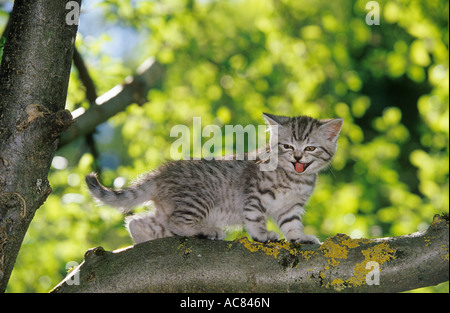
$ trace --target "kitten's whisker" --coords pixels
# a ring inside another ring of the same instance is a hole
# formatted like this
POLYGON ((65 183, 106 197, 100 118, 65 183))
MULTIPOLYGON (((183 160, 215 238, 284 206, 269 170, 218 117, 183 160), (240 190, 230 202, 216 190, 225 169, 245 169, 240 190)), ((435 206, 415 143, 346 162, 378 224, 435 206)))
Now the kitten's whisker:
POLYGON ((336 178, 336 174, 331 164, 329 164, 328 166, 327 164, 327 169, 329 170, 333 177, 334 178, 336 178))

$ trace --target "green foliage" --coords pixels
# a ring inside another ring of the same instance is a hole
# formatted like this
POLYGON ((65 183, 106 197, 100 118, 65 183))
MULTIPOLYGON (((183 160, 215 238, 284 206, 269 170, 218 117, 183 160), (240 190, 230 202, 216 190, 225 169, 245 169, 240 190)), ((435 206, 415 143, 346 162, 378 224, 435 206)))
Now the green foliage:
POLYGON ((3 55, 4 46, 5 46, 6 39, 5 37, 1 37, 0 40, 0 63, 1 63, 3 55))
MULTIPOLYGON (((435 213, 448 212, 449 192, 448 176, 449 130, 448 1, 379 1, 381 10, 380 25, 366 26, 366 1, 243 0, 233 1, 136 1, 108 0, 101 4, 108 20, 149 35, 134 56, 137 61, 153 55, 168 69, 160 87, 149 92, 148 103, 142 106, 133 105, 110 120, 96 139, 100 157, 98 161, 106 185, 118 186, 157 166, 170 157, 170 127, 181 123, 192 128, 192 116, 201 116, 203 125, 262 124, 261 112, 291 115, 310 115, 317 118, 343 117, 345 121, 332 169, 322 174, 304 217, 307 232, 325 238, 338 232, 355 237, 397 236, 425 229, 435 213)), ((94 160, 88 145, 81 139, 59 151, 49 176, 53 192, 37 214, 24 241, 8 291, 46 291, 64 277, 66 262, 79 261, 86 249, 100 244, 106 249, 115 249, 132 243, 124 230, 122 216, 114 210, 98 206, 88 197, 83 177, 94 168, 94 160)), ((92 64, 89 68, 100 94, 120 83, 132 72, 119 61, 99 53, 102 40, 93 43, 78 37, 77 46, 92 64)), ((67 108, 88 107, 77 73, 72 71, 67 108)), ((448 284, 436 290, 448 290, 448 284)))

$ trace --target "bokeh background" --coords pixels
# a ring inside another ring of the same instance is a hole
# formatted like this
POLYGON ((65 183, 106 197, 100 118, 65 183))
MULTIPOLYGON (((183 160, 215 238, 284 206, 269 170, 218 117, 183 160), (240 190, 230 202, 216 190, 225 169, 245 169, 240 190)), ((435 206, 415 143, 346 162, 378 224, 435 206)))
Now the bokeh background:
MULTIPOLYGON (((100 245, 110 251, 132 244, 123 225, 123 216, 113 209, 96 205, 90 198, 83 177, 93 170, 100 171, 105 185, 119 187, 170 158, 170 147, 175 139, 170 137, 170 129, 178 123, 192 127, 192 117, 201 116, 203 125, 263 125, 262 112, 290 115, 308 115, 318 118, 343 117, 345 121, 338 143, 339 148, 331 169, 322 173, 304 217, 306 232, 317 236, 322 240, 337 233, 345 233, 354 238, 396 236, 426 229, 435 214, 449 211, 449 109, 448 0, 415 1, 411 0, 378 1, 380 9, 380 25, 366 25, 367 1, 339 0, 332 1, 282 0, 164 0, 158 1, 84 0, 76 46, 86 63, 99 96, 123 81, 150 55, 165 66, 165 76, 148 94, 148 102, 141 106, 134 104, 98 127, 93 137, 94 144, 83 137, 58 150, 52 164, 49 179, 53 192, 37 213, 25 237, 7 292, 47 292, 66 275, 68 261, 81 262, 85 250, 100 245)), ((90 107, 76 68, 71 73, 67 105, 68 110, 90 107)), ((0 5, 0 34, 6 25, 13 1, 1 0, 0 5)), ((448 292, 448 283, 417 290, 432 292, 448 292)), ((245 231, 235 230, 228 235, 229 240, 244 235, 245 231)))

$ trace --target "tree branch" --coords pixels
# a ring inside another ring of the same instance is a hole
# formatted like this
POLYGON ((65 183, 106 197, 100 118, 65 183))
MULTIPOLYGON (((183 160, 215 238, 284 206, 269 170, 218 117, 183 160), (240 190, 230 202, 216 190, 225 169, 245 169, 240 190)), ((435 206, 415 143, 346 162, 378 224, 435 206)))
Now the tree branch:
POLYGON ((82 57, 76 48, 75 47, 73 59, 74 64, 78 71, 81 82, 82 82, 86 89, 86 97, 91 104, 94 103, 97 98, 96 88, 94 83, 90 75, 82 57))
MULTIPOLYGON (((79 77, 86 89, 86 97, 89 102, 90 106, 95 105, 95 101, 97 97, 96 87, 91 77, 82 57, 75 47, 73 59, 74 64, 78 71, 79 77)), ((93 166, 93 170, 101 175, 101 169, 98 165, 98 153, 94 139, 93 132, 85 134, 85 140, 88 147, 90 151, 94 158, 93 166)))
POLYGON ((328 238, 322 245, 300 245, 283 242, 263 244, 249 241, 245 238, 233 241, 212 241, 181 237, 170 237, 146 242, 117 251, 109 252, 100 247, 91 249, 86 252, 83 263, 73 270, 52 292, 314 292, 398 292, 436 284, 449 280, 449 228, 448 215, 444 217, 436 215, 429 228, 425 231, 398 237, 375 239, 353 239, 341 234, 328 238))
POLYGON ((133 77, 128 77, 125 83, 114 87, 106 93, 95 100, 96 105, 92 105, 87 111, 75 119, 76 123, 74 124, 61 135, 59 146, 60 147, 72 141, 80 136, 84 136, 94 131, 96 126, 104 122, 116 114, 124 110, 129 105, 133 103, 141 104, 145 103, 147 94, 150 89, 155 86, 157 82, 161 80, 163 73, 163 66, 157 62, 152 58, 148 58, 137 70, 137 74, 133 77))

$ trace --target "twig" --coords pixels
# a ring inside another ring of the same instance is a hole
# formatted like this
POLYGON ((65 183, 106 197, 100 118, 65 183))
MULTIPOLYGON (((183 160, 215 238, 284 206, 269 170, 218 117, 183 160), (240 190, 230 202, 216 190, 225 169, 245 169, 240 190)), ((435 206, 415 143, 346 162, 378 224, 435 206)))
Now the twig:
POLYGON ((95 101, 97 98, 96 88, 94 83, 90 75, 84 62, 82 57, 76 48, 75 47, 73 59, 74 64, 78 71, 80 80, 86 88, 86 97, 91 104, 91 105, 95 103, 95 101))
POLYGON ((96 105, 92 105, 89 109, 77 118, 75 123, 60 136, 59 148, 79 137, 92 132, 96 126, 104 122, 116 114, 122 111, 129 105, 133 103, 141 103, 146 97, 149 90, 153 87, 161 80, 163 73, 163 67, 151 57, 145 61, 138 69, 136 75, 132 77, 128 77, 123 84, 116 86, 95 100, 96 105))

